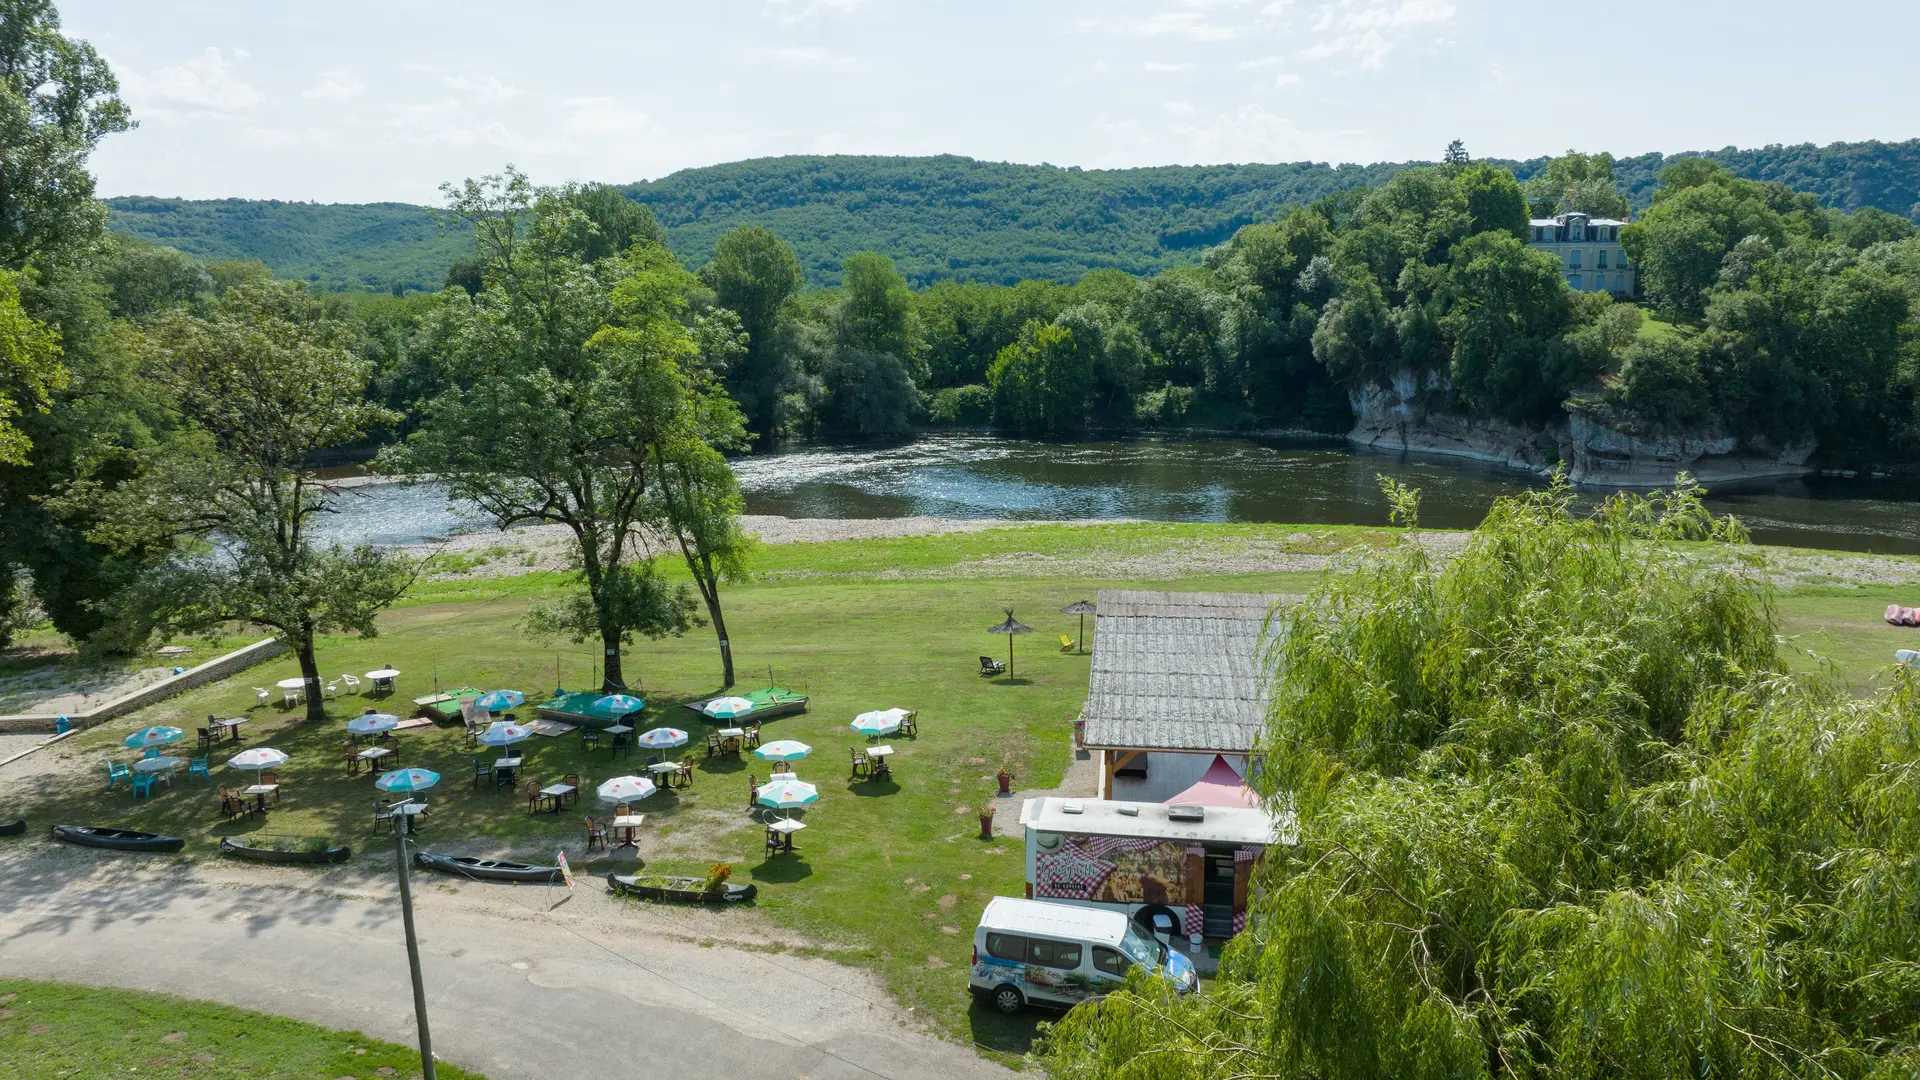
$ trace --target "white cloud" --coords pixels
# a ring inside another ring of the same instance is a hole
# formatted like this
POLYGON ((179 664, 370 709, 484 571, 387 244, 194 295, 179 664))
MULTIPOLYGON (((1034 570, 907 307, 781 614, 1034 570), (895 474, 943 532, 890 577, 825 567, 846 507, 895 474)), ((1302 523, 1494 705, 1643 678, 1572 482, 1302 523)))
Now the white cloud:
POLYGON ((144 75, 129 69, 122 75, 128 96, 136 106, 146 106, 149 114, 164 119, 176 118, 184 112, 230 113, 244 110, 265 100, 264 95, 255 87, 234 75, 230 63, 218 47, 208 47, 201 54, 178 64, 164 66, 144 75))
POLYGON ((1166 113, 1177 115, 1189 115, 1195 112, 1195 107, 1189 102, 1181 101, 1163 103, 1162 108, 1166 113))
POLYGON ((1154 61, 1148 61, 1143 66, 1146 71, 1154 73, 1167 73, 1183 71, 1194 67, 1192 63, 1177 63, 1154 61))
POLYGON ((463 76, 448 76, 442 79, 443 83, 450 88, 475 97, 484 102, 497 103, 519 96, 523 91, 518 87, 505 83, 496 77, 489 75, 479 79, 474 79, 463 76))
POLYGON ((788 46, 767 49, 764 54, 771 58, 791 64, 807 66, 844 66, 852 62, 850 57, 816 46, 788 46))
POLYGON ((1283 88, 1291 86, 1300 85, 1303 80, 1299 75, 1290 73, 1279 74, 1274 80, 1273 85, 1276 88, 1283 88))
POLYGON ((781 24, 790 26, 808 22, 822 15, 835 16, 848 14, 865 4, 869 0, 807 0, 800 2, 793 0, 767 0, 768 13, 781 24))
POLYGON ((359 96, 366 90, 365 83, 352 72, 345 70, 333 70, 321 74, 319 81, 302 92, 301 96, 307 99, 345 101, 359 96))
POLYGON ((1301 55, 1309 59, 1324 60, 1349 57, 1364 69, 1381 69, 1386 56, 1402 41, 1414 33, 1451 22, 1456 12, 1454 5, 1446 0, 1401 0, 1397 3, 1383 3, 1376 0, 1340 0, 1318 8, 1311 28, 1314 33, 1328 35, 1302 51, 1301 55))
POLYGON ((1281 57, 1272 55, 1240 61, 1237 66, 1241 70, 1253 70, 1278 65, 1284 61, 1281 57))
POLYGON ((1082 24, 1084 28, 1102 30, 1123 35, 1147 38, 1170 38, 1199 43, 1212 43, 1230 40, 1243 36, 1247 27, 1217 20, 1210 15, 1212 11, 1243 6, 1244 0, 1185 0, 1173 10, 1163 10, 1141 17, 1116 16, 1085 20, 1082 24))

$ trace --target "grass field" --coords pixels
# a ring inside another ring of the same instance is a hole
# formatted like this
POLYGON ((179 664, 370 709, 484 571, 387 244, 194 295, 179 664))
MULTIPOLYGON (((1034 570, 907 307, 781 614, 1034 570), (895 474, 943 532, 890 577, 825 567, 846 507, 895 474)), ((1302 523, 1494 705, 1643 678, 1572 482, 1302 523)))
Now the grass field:
MULTIPOLYGON (((770 721, 766 738, 797 738, 816 749, 796 770, 822 790, 795 857, 764 858, 761 829, 746 813, 746 774, 767 775, 764 762, 704 758, 705 724, 677 704, 720 689, 712 632, 633 646, 626 667, 650 704, 643 723, 689 729, 699 765, 692 789, 660 793, 644 803, 654 868, 703 874, 714 860, 734 864, 736 879, 758 883, 762 910, 817 939, 831 956, 879 969, 900 999, 953 1032, 999 1050, 1023 1049, 1033 1021, 1011 1023, 971 1006, 962 988, 972 926, 988 897, 1022 890, 1022 847, 1016 840, 979 841, 975 810, 994 801, 994 770, 1007 765, 1019 789, 1057 785, 1069 759, 1070 725, 1086 697, 1088 657, 1057 646, 1079 623, 1057 609, 1106 585, 1305 593, 1322 571, 1236 572, 1250 554, 1316 557, 1352 544, 1384 542, 1376 531, 1262 526, 1145 525, 1023 528, 930 537, 772 546, 760 552, 758 581, 727 591, 727 612, 743 689, 775 680, 812 696, 807 714, 770 721), (922 734, 895 743, 892 782, 848 781, 848 748, 866 743, 845 726, 858 712, 895 705, 919 710, 922 734), (1013 678, 981 680, 976 657, 1005 654, 1007 640, 984 632, 1010 607, 1037 632, 1018 638, 1013 678)), ((43 750, 85 765, 75 780, 52 785, 27 812, 38 822, 64 820, 152 829, 187 837, 189 858, 211 857, 221 835, 244 833, 325 835, 362 849, 386 843, 369 778, 345 775, 341 724, 312 725, 271 708, 254 711, 246 746, 272 745, 288 753, 285 802, 265 819, 221 820, 208 784, 181 780, 149 801, 103 791, 106 759, 134 757, 118 741, 136 727, 163 722, 192 730, 207 715, 245 712, 257 687, 297 673, 287 657, 43 750)), ((359 673, 389 663, 403 672, 393 699, 347 697, 328 706, 340 723, 373 705, 402 713, 434 684, 518 688, 535 700, 555 685, 590 687, 592 648, 528 639, 519 619, 530 599, 561 584, 554 574, 435 581, 383 618, 381 638, 323 642, 322 671, 359 673)), ((579 860, 582 815, 607 810, 590 798, 563 815, 528 815, 523 799, 470 784, 472 758, 455 729, 402 732, 403 762, 443 773, 421 841, 430 847, 483 839, 482 846, 546 860, 564 842, 584 872, 627 864, 579 860)), ((1899 645, 1920 634, 1883 625, 1878 613, 1898 590, 1817 587, 1781 594, 1778 607, 1796 666, 1825 667, 1865 692, 1899 645)), ((590 783, 643 768, 644 756, 616 761, 567 737, 530 741, 527 774, 542 781, 577 771, 590 783)), ((219 766, 232 748, 215 752, 214 784, 245 781, 219 766)))
MULTIPOLYGON (((131 1076, 189 1076, 201 1080, 267 1080, 272 1077, 305 1080, 371 1080, 374 1076, 419 1077, 419 1050, 265 1014, 158 994, 40 982, 0 979, 0 1080, 85 1080, 131 1076)), ((436 1073, 445 1080, 484 1080, 479 1074, 440 1062, 436 1073)))

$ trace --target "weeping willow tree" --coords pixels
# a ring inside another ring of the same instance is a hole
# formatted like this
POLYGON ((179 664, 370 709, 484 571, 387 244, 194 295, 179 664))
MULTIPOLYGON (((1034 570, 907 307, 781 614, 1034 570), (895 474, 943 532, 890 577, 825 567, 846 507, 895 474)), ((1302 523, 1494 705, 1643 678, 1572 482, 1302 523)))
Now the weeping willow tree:
MULTIPOLYGON (((1591 516, 1575 515, 1565 486, 1499 502, 1459 555, 1442 563, 1414 542, 1358 556, 1294 611, 1272 657, 1277 694, 1260 749, 1265 796, 1298 810, 1299 843, 1269 850, 1250 927, 1224 951, 1219 980, 1206 994, 1176 999, 1163 981, 1135 977, 1127 991, 1072 1011, 1036 1048, 1054 1077, 1136 1080, 1279 1077, 1517 1078, 1888 1077, 1920 1073, 1920 696, 1908 675, 1869 700, 1784 671, 1769 589, 1742 554, 1738 524, 1706 515, 1690 484, 1657 498, 1618 497, 1591 516)), ((1397 492, 1396 514, 1410 524, 1415 501, 1397 492)))

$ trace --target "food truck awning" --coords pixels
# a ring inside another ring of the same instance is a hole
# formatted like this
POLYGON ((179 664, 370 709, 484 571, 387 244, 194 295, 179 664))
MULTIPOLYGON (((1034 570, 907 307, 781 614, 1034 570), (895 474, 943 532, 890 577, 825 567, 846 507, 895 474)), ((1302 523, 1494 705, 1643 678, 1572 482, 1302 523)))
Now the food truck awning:
POLYGON ((1170 805, 1197 805, 1217 807, 1237 807, 1256 808, 1260 805, 1258 797, 1246 787, 1242 778, 1222 756, 1217 754, 1200 781, 1165 801, 1170 805))

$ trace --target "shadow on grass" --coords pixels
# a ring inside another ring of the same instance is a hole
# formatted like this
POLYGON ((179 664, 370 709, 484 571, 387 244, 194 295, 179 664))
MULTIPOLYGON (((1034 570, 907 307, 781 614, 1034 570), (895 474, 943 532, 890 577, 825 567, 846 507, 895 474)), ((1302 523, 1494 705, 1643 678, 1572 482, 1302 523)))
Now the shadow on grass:
POLYGON ((1028 1052, 1038 1036, 1038 1024, 1055 1019, 1058 1015, 1029 1007, 1016 1014, 1010 1015, 1001 1013, 988 1004, 976 998, 971 1005, 966 1017, 973 1040, 988 1049, 1004 1053, 1019 1055, 1028 1052))
POLYGON ((847 789, 850 794, 860 797, 880 797, 898 793, 902 788, 890 777, 878 780, 864 779, 848 781, 847 789))
POLYGON ((802 850, 791 854, 783 854, 770 857, 751 869, 750 874, 756 882, 781 883, 797 882, 811 876, 813 871, 802 850))
POLYGON ((1021 677, 1011 677, 992 681, 990 685, 998 687, 1021 686, 1029 686, 1033 684, 1032 680, 1021 677))

